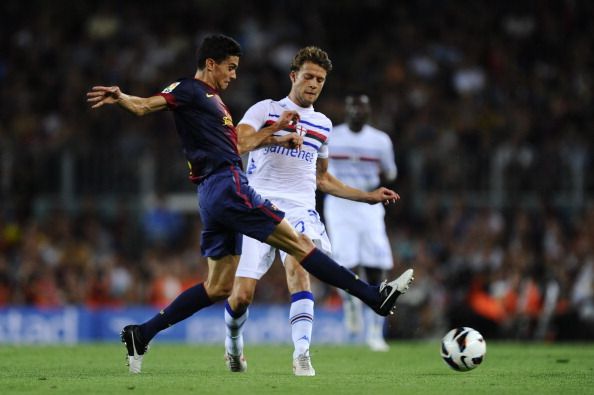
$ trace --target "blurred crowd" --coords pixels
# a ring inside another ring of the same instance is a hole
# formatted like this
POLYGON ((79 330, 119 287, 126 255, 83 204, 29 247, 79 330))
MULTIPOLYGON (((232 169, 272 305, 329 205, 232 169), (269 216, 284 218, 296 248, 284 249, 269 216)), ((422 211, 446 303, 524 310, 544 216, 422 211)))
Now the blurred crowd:
MULTIPOLYGON (((142 96, 157 93, 178 77, 194 75, 196 46, 206 33, 223 32, 236 38, 244 48, 237 79, 223 95, 236 122, 250 105, 265 98, 283 98, 289 90, 288 65, 298 47, 313 44, 326 49, 335 65, 316 108, 329 116, 336 125, 343 120, 343 97, 351 91, 364 91, 372 98, 373 124, 392 135, 400 175, 394 187, 403 197, 401 204, 388 210, 387 222, 398 271, 414 266, 417 280, 402 302, 398 318, 389 320, 391 336, 421 337, 438 335, 451 326, 466 325, 481 330, 485 336, 561 340, 594 338, 594 180, 593 163, 594 97, 594 2, 571 0, 551 2, 396 1, 342 1, 339 8, 332 1, 170 1, 166 5, 109 1, 94 3, 60 1, 23 3, 8 0, 0 8, 0 304, 48 307, 79 303, 94 307, 150 303, 160 307, 183 289, 203 278, 205 261, 199 254, 200 221, 196 213, 173 211, 158 198, 148 207, 138 201, 138 163, 130 160, 147 154, 156 159, 154 187, 159 193, 194 192, 185 178, 184 162, 169 113, 138 119, 116 109, 88 110, 84 93, 95 84, 119 84, 124 91, 142 96), (75 175, 71 186, 64 184, 64 163, 71 163, 75 175), (64 202, 66 191, 78 204, 64 202), (105 195, 112 198, 106 211, 105 195), (40 208, 41 199, 52 202, 40 208)), ((263 303, 288 299, 282 271, 278 266, 260 284, 256 300, 263 303)), ((334 291, 316 283, 317 302, 330 308, 341 308, 334 291)))

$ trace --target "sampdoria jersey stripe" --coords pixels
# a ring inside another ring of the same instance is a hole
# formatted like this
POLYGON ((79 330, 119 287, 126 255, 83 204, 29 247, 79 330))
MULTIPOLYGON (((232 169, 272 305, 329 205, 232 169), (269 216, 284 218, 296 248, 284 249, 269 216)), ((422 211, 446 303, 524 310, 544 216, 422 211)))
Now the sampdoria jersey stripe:
MULTIPOLYGON (((323 144, 327 140, 327 136, 307 128, 305 138, 309 138, 313 140, 318 141, 323 144)), ((289 132, 295 132, 295 126, 291 125, 286 128, 281 130, 289 132)), ((275 123, 271 120, 267 120, 263 127, 267 127, 275 123)), ((306 145, 316 148, 314 149, 319 150, 320 146, 313 143, 310 143, 306 145)), ((301 124, 305 122, 300 121, 301 124)))
POLYGON ((300 123, 306 124, 313 127, 323 130, 329 133, 331 132, 331 130, 330 128, 319 125, 314 124, 304 120, 300 120, 300 123))
MULTIPOLYGON (((327 136, 324 135, 320 133, 308 129, 306 135, 306 137, 310 137, 315 139, 323 143, 327 140, 327 136)), ((306 122, 302 122, 300 123, 304 123, 306 122)))
MULTIPOLYGON (((329 133, 331 130, 330 128, 315 124, 304 120, 300 120, 299 122, 325 131, 329 133)), ((280 115, 272 113, 269 113, 268 116, 276 118, 278 118, 281 116, 280 115)))

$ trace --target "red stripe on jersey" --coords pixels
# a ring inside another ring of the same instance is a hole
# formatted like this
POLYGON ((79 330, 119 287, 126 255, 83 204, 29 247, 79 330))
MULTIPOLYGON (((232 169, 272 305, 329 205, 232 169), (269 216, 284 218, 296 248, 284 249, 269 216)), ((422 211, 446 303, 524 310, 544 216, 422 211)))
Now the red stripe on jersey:
POLYGON ((330 155, 331 160, 332 159, 339 160, 347 160, 351 158, 350 156, 346 155, 330 155))
POLYGON ((360 157, 359 159, 360 161, 375 162, 379 162, 381 161, 377 158, 369 157, 360 157))
POLYGON ((317 139, 321 141, 321 142, 325 142, 327 140, 327 136, 326 136, 322 134, 308 129, 307 132, 306 136, 312 136, 317 139))
MULTIPOLYGON (((313 138, 323 143, 327 140, 327 136, 309 129, 306 129, 306 135, 304 136, 308 137, 313 138)), ((288 125, 288 126, 283 129, 283 130, 291 132, 295 132, 296 126, 297 125, 288 125)), ((264 125, 263 127, 266 127, 271 125, 275 123, 275 121, 271 120, 267 120, 264 125)))
POLYGON ((175 97, 173 94, 169 93, 159 93, 156 95, 162 96, 166 100, 168 108, 171 109, 175 109, 178 105, 176 102, 175 97))
POLYGON ((370 157, 366 157, 360 156, 362 157, 357 157, 346 155, 341 155, 331 154, 329 159, 338 160, 356 160, 366 162, 374 162, 378 163, 381 161, 377 158, 370 157))
POLYGON ((270 210, 265 206, 258 206, 258 208, 264 212, 267 215, 272 218, 278 223, 280 223, 281 222, 283 218, 280 217, 270 210))

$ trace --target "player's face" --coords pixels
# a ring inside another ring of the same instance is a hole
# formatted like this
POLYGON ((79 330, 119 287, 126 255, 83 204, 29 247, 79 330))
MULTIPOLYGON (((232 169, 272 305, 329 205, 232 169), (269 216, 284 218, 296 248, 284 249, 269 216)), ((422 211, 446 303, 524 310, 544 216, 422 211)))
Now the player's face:
POLYGON ((302 107, 308 107, 316 101, 320 94, 326 80, 327 73, 325 69, 318 65, 310 62, 305 62, 298 71, 291 72, 290 76, 292 83, 290 98, 297 104, 302 107))
POLYGON ((236 79, 236 71, 238 67, 239 63, 239 57, 235 56, 229 56, 224 60, 219 63, 214 63, 213 74, 214 84, 216 89, 220 91, 225 90, 228 86, 231 80, 236 79))
POLYGON ((346 104, 345 108, 347 121, 352 130, 359 131, 367 121, 369 117, 370 113, 370 106, 368 97, 365 95, 358 96, 350 96, 346 98, 346 104))

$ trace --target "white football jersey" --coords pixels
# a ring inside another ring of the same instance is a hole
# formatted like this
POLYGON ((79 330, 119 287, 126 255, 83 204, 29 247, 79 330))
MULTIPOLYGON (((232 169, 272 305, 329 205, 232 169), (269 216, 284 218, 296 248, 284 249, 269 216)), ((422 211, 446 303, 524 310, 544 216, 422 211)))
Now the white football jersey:
POLYGON ((279 101, 269 100, 260 101, 249 108, 238 124, 248 124, 257 131, 277 121, 283 111, 293 110, 298 112, 300 116, 300 121, 290 129, 277 132, 277 136, 297 131, 304 134, 304 142, 301 150, 284 148, 279 146, 269 146, 250 152, 246 168, 246 172, 250 185, 265 198, 289 200, 309 208, 315 208, 316 174, 316 162, 318 158, 327 158, 329 135, 332 129, 332 123, 324 114, 315 111, 313 107, 303 108, 298 106, 287 97, 279 101))
POLYGON ((392 142, 387 134, 369 125, 364 125, 363 129, 357 133, 351 131, 347 124, 342 124, 334 127, 332 141, 329 146, 330 152, 329 171, 347 185, 367 191, 373 190, 379 186, 381 172, 385 177, 389 182, 396 178, 397 173, 392 142))
MULTIPOLYGON (((327 195, 325 200, 324 209, 325 218, 334 252, 334 256, 344 267, 351 268, 360 265, 388 270, 393 267, 393 261, 390 242, 387 236, 384 221, 385 211, 382 204, 369 205, 327 195)), ((385 133, 366 124, 359 133, 352 132, 345 123, 334 128, 332 139, 329 145, 330 154, 329 171, 347 185, 364 190, 370 191, 380 186, 380 175, 382 172, 387 180, 392 181, 397 174, 393 148, 390 137, 385 133)))

